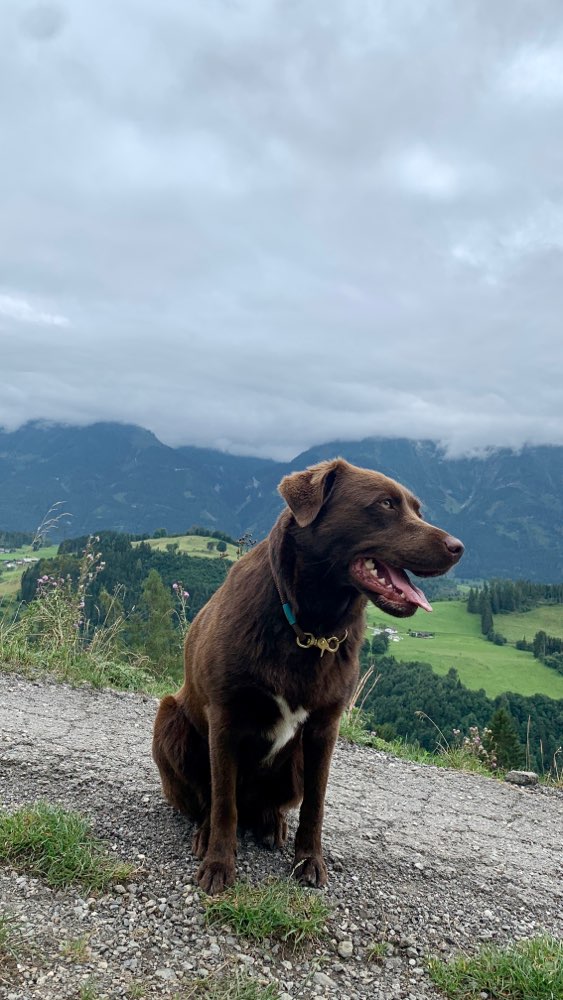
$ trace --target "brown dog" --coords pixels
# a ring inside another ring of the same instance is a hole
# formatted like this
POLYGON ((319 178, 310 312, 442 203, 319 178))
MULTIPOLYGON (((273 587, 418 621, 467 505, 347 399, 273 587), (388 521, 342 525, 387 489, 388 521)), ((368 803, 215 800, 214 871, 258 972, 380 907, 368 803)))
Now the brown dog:
POLYGON ((196 877, 203 890, 214 895, 234 882, 237 824, 253 829, 269 846, 283 846, 287 837, 287 811, 301 802, 293 871, 300 882, 321 887, 328 880, 321 844, 324 802, 330 763, 342 713, 350 701, 359 677, 358 654, 365 632, 364 610, 368 599, 391 616, 408 617, 420 607, 431 610, 423 593, 409 581, 404 568, 423 576, 442 575, 462 557, 463 543, 421 519, 419 501, 403 487, 385 476, 337 459, 285 477, 278 488, 287 504, 268 537, 233 566, 226 580, 193 621, 185 645, 185 683, 177 694, 163 698, 155 721, 153 750, 166 800, 198 824, 192 847, 201 862, 196 877))

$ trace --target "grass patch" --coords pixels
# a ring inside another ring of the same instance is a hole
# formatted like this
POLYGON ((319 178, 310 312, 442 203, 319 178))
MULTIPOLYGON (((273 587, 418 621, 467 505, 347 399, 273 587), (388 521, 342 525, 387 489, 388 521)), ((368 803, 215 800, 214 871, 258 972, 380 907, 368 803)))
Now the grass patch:
POLYGON ((368 961, 381 965, 384 961, 388 954, 388 947, 386 943, 382 941, 375 941, 368 947, 366 956, 368 961))
POLYGON ((207 1000, 278 1000, 279 994, 277 987, 271 984, 265 986, 256 981, 247 971, 221 976, 211 976, 199 981, 186 993, 182 995, 182 1000, 190 1000, 200 998, 207 1000))
POLYGON ((239 881, 230 890, 218 897, 204 897, 206 921, 210 924, 229 924, 236 933, 251 939, 261 941, 267 938, 273 938, 296 947, 306 940, 317 940, 323 932, 330 909, 320 894, 303 888, 293 881, 272 879, 256 887, 239 881))
POLYGON ((61 944, 61 952, 63 957, 74 963, 81 964, 87 961, 90 953, 89 948, 89 935, 83 935, 83 936, 66 941, 61 944))
POLYGON ((78 1000, 97 1000, 98 996, 99 996, 98 989, 94 981, 88 980, 81 984, 78 995, 78 1000))
POLYGON ((108 855, 102 842, 92 836, 89 822, 78 814, 43 803, 21 808, 14 813, 0 812, 0 860, 18 870, 43 877, 52 888, 78 884, 89 890, 102 890, 112 883, 122 881, 131 876, 134 869, 132 865, 116 861, 108 855))
MULTIPOLYGON (((35 680, 47 677, 55 681, 77 686, 89 684, 98 689, 108 688, 152 695, 159 698, 176 690, 181 683, 181 676, 156 678, 149 673, 135 666, 110 660, 94 659, 87 655, 77 657, 73 662, 60 662, 54 654, 47 662, 39 655, 31 657, 27 651, 19 659, 11 649, 9 659, 0 659, 0 671, 4 673, 14 673, 35 680)), ((2 644, 2 635, 0 627, 0 647, 2 644)))
POLYGON ((439 959, 431 959, 427 965, 432 979, 450 1000, 476 1000, 482 991, 492 998, 503 1000, 559 1000, 563 995, 563 942, 547 936, 527 941, 522 941, 506 949, 486 948, 474 957, 460 957, 449 963, 439 959))
POLYGON ((340 736, 347 741, 360 746, 372 748, 412 762, 477 773, 490 778, 503 776, 501 772, 493 772, 485 767, 479 759, 465 747, 461 745, 448 744, 445 740, 440 745, 440 749, 433 753, 417 745, 400 740, 386 741, 380 738, 369 728, 365 714, 360 709, 352 708, 343 715, 340 726, 340 736))

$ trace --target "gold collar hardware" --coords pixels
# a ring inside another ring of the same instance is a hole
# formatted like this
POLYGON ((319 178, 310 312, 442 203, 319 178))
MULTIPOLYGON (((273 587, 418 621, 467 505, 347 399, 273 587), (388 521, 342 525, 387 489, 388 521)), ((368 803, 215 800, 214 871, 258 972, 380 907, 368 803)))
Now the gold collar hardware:
POLYGON ((321 650, 321 659, 325 651, 333 653, 337 652, 340 646, 346 639, 348 635, 348 631, 346 629, 344 635, 340 638, 333 636, 328 638, 324 637, 315 637, 312 633, 306 632, 296 636, 296 643, 301 648, 307 649, 316 646, 321 650))

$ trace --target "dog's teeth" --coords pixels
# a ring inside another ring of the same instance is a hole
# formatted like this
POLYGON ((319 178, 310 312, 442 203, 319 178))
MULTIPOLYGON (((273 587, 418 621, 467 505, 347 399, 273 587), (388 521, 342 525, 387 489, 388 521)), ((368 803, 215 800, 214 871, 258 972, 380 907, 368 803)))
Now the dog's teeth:
POLYGON ((371 571, 373 571, 375 566, 374 560, 370 558, 366 559, 365 558, 364 564, 367 569, 371 571))

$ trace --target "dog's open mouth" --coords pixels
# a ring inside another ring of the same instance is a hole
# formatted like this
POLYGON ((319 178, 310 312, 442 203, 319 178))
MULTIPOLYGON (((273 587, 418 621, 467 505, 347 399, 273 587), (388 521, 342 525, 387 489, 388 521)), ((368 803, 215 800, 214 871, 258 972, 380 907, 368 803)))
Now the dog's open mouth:
POLYGON ((431 613, 432 609, 423 591, 413 584, 403 569, 391 566, 373 557, 362 556, 354 561, 350 568, 352 576, 362 589, 367 590, 384 598, 385 602, 405 610, 412 609, 411 614, 418 607, 431 613))

